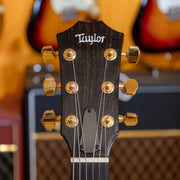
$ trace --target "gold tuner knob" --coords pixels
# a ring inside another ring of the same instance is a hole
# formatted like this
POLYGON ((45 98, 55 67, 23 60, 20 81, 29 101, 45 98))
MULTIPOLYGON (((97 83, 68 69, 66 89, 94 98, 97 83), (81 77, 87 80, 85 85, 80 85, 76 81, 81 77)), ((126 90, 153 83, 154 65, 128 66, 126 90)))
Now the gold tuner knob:
POLYGON ((126 84, 120 83, 119 84, 119 90, 123 90, 124 88, 126 95, 135 95, 138 89, 138 82, 134 79, 126 79, 128 80, 124 83, 126 84))
POLYGON ((140 58, 140 49, 136 46, 130 46, 127 52, 123 53, 121 53, 121 55, 126 57, 129 63, 137 64, 140 58))
POLYGON ((52 62, 56 57, 57 56, 59 55, 58 51, 53 51, 55 50, 51 47, 53 46, 44 46, 41 51, 41 55, 44 63, 52 63, 52 62))
POLYGON ((56 84, 56 82, 54 78, 52 77, 48 77, 50 78, 46 78, 43 83, 43 89, 46 96, 55 96, 56 89, 62 90, 61 89, 61 83, 56 84))
POLYGON ((45 129, 50 130, 55 129, 56 122, 60 122, 61 120, 61 116, 56 116, 55 112, 53 111, 55 110, 48 110, 46 111, 45 111, 42 118, 42 122, 45 129))
POLYGON ((138 119, 138 118, 137 114, 133 113, 126 113, 126 115, 125 116, 119 115, 119 123, 120 123, 124 122, 126 126, 133 126, 137 125, 138 119))

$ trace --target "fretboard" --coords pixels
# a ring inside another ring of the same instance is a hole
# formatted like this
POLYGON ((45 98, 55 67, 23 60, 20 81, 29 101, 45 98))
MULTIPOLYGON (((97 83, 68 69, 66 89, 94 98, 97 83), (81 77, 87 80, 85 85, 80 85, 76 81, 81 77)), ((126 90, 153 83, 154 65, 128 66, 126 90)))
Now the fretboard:
POLYGON ((101 159, 98 163, 98 161, 91 163, 93 162, 78 162, 80 161, 71 162, 71 180, 109 180, 109 162, 103 162, 101 159))

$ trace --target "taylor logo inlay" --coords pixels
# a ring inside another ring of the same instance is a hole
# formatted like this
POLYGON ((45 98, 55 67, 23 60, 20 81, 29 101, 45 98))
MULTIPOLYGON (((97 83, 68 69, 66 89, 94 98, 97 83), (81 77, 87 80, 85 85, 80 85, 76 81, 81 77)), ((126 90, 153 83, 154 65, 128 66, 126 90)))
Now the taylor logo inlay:
POLYGON ((81 33, 83 34, 76 34, 75 37, 78 38, 79 42, 78 40, 78 43, 90 43, 91 46, 93 43, 103 43, 105 38, 105 36, 97 36, 95 32, 94 35, 85 35, 85 33, 81 33))

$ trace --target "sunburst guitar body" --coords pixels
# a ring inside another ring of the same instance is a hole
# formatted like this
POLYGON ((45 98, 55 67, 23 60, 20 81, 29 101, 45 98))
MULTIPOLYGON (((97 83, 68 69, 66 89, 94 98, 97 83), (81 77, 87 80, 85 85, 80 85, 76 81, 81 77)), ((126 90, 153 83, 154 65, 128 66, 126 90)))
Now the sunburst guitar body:
POLYGON ((133 37, 135 42, 140 48, 143 52, 141 57, 144 62, 154 67, 162 69, 180 69, 180 1, 176 0, 175 1, 167 0, 150 0, 145 3, 144 4, 142 0, 142 5, 136 20, 133 30, 133 37))
POLYGON ((29 24, 28 25, 27 33, 28 39, 31 45, 36 51, 40 52, 41 48, 48 44, 52 44, 53 48, 57 49, 56 35, 58 32, 62 32, 66 30, 76 23, 77 21, 82 20, 92 21, 96 20, 96 19, 98 15, 98 7, 96 1, 84 0, 71 0, 67 2, 68 1, 62 0, 35 0, 33 8, 32 13, 29 24))

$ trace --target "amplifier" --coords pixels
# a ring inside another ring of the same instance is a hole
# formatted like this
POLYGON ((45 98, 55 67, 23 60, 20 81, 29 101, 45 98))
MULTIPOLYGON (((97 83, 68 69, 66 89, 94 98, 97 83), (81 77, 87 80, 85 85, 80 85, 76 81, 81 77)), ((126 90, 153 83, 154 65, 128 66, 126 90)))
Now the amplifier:
POLYGON ((1 101, 0 102, 0 179, 9 180, 23 180, 24 178, 24 165, 23 160, 24 160, 23 139, 23 124, 22 117, 20 109, 20 101, 16 98, 18 97, 5 97, 7 98, 1 101))
MULTIPOLYGON (((139 83, 139 87, 137 95, 133 97, 129 96, 129 97, 120 92, 119 101, 119 113, 124 114, 127 112, 134 112, 138 114, 139 120, 138 125, 134 127, 127 127, 121 123, 120 128, 120 134, 113 145, 110 155, 110 179, 126 179, 130 180, 141 179, 166 179, 170 180, 175 179, 180 179, 180 158, 179 154, 180 150, 180 112, 178 106, 178 102, 180 102, 180 72, 161 72, 159 77, 153 78, 151 73, 142 72, 144 73, 128 73, 129 77, 137 79, 139 83)), ((26 101, 25 117, 26 121, 26 178, 31 180, 42 179, 70 179, 70 164, 69 160, 70 156, 67 145, 59 134, 58 129, 50 132, 46 131, 41 123, 41 118, 44 111, 52 108, 58 116, 60 113, 60 104, 61 92, 57 91, 55 97, 46 97, 43 92, 42 86, 43 78, 49 76, 54 76, 58 82, 59 76, 55 73, 48 71, 40 65, 36 65, 33 71, 30 67, 27 71, 26 101)), ((127 78, 123 73, 120 80, 123 81, 127 78)))

